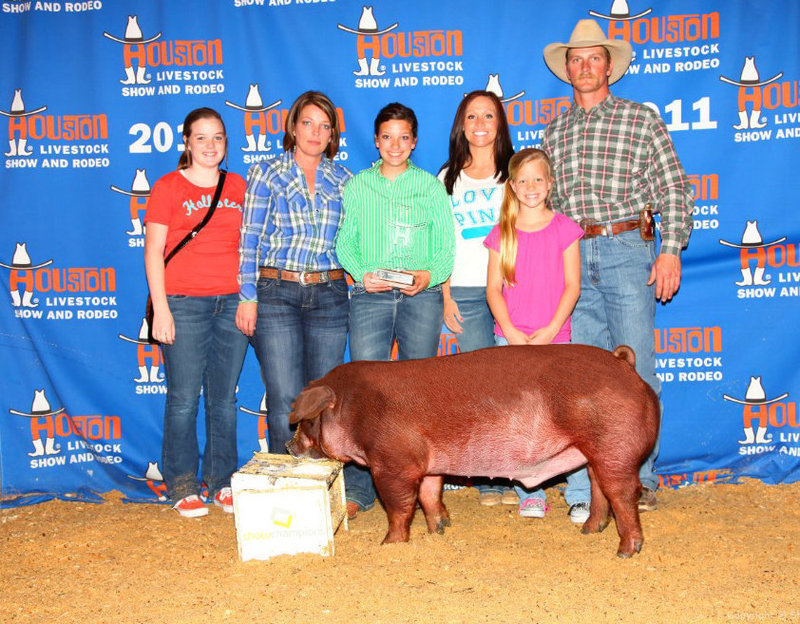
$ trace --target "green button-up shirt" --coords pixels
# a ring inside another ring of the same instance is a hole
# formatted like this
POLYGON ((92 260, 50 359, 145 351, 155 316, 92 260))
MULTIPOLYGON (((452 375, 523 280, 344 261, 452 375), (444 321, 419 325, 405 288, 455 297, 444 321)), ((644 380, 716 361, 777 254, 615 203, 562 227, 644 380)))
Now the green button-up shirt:
POLYGON ((452 271, 454 259, 454 229, 445 187, 437 178, 408 162, 408 169, 391 181, 380 173, 381 159, 371 167, 357 174, 346 185, 343 192, 344 217, 337 236, 336 253, 342 265, 355 281, 362 281, 364 274, 379 268, 403 270, 428 270, 431 275, 430 287, 444 282, 452 271))
POLYGON ((647 106, 610 95, 587 112, 574 102, 571 108, 557 117, 546 129, 542 146, 553 162, 555 182, 549 199, 554 210, 565 214, 577 222, 586 219, 604 222, 633 218, 650 203, 653 212, 661 214, 662 252, 677 255, 688 240, 693 225, 691 216, 693 204, 690 186, 663 120, 647 106))

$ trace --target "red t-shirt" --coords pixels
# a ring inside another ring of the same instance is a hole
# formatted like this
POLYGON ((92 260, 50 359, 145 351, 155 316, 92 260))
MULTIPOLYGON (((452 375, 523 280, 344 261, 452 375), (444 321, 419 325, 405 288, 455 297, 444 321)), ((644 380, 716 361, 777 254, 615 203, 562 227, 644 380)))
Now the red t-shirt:
MULTIPOLYGON (((166 268, 165 283, 166 293, 199 296, 230 294, 238 292, 238 249, 242 219, 242 208, 246 186, 245 180, 237 174, 228 173, 216 210, 204 228, 172 258, 166 268)), ((153 222, 169 226, 165 249, 165 257, 205 215, 213 197, 216 187, 199 187, 193 184, 178 171, 174 171, 159 179, 153 186, 146 210, 145 223, 153 222)))

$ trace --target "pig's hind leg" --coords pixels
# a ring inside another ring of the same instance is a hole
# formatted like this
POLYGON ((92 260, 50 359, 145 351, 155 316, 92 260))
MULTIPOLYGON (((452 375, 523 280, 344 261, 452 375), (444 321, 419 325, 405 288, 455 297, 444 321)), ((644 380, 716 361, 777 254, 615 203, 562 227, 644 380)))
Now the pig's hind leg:
POLYGON ((389 529, 382 543, 384 544, 409 541, 410 527, 416 507, 421 475, 410 478, 406 475, 389 469, 381 469, 373 468, 372 474, 376 489, 384 505, 389 520, 389 529))
MULTIPOLYGON (((638 501, 641 490, 641 485, 638 475, 638 463, 632 462, 627 467, 617 464, 613 466, 595 463, 593 467, 592 488, 592 505, 590 517, 586 524, 590 523, 595 512, 595 490, 602 490, 601 495, 607 498, 606 507, 610 504, 613 511, 620 539, 617 555, 622 558, 627 558, 642 550, 643 539, 638 510, 638 501)), ((586 528, 584 524, 584 533, 586 528)))
POLYGON ((435 533, 443 534, 446 527, 451 525, 449 513, 442 501, 442 492, 444 477, 435 475, 428 475, 423 478, 420 485, 419 494, 419 501, 425 515, 427 526, 429 533, 435 533))

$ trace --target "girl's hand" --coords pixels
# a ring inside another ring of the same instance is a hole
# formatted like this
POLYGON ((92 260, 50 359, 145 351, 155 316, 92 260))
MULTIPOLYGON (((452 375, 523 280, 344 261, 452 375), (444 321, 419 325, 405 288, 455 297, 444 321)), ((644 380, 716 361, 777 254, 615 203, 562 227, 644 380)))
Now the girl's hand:
POLYGON ((549 326, 545 326, 534 331, 528 338, 528 344, 535 345, 542 345, 551 344, 558 332, 558 329, 553 329, 549 326))
POLYGON ((235 323, 237 327, 244 335, 249 337, 253 336, 255 329, 257 317, 257 302, 244 301, 239 303, 235 318, 235 323))
POLYGON ((453 298, 447 298, 444 302, 443 320, 446 327, 456 334, 462 333, 463 329, 460 322, 463 322, 463 317, 461 317, 457 304, 453 298))
POLYGON ((427 288, 430 283, 430 272, 425 270, 421 270, 417 271, 404 271, 414 276, 414 280, 411 286, 400 290, 401 293, 408 296, 413 296, 427 288))
POLYGON ((152 332, 153 338, 160 343, 170 345, 174 343, 175 335, 175 331, 174 320, 168 308, 165 310, 154 311, 154 315, 152 332))
POLYGON ((506 339, 510 345, 524 345, 528 344, 529 337, 525 333, 521 331, 516 328, 506 331, 504 329, 504 334, 506 339))
POLYGON ((371 272, 366 272, 362 278, 362 282, 366 291, 371 293, 388 291, 392 289, 392 285, 385 281, 377 277, 371 272))

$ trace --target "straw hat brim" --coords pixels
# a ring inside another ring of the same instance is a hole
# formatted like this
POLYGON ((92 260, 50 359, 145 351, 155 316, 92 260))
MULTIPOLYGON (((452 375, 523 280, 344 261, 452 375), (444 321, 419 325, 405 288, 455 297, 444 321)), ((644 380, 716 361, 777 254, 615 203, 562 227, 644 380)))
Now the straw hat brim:
POLYGON ((566 72, 566 51, 571 48, 582 48, 602 46, 609 50, 612 62, 612 72, 609 78, 609 84, 613 84, 625 74, 632 59, 632 47, 627 41, 592 38, 574 40, 564 43, 559 42, 550 44, 544 48, 544 59, 548 67, 560 80, 571 84, 566 72))

